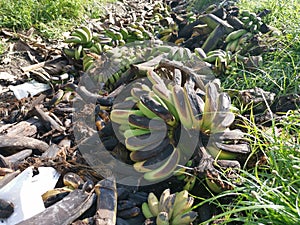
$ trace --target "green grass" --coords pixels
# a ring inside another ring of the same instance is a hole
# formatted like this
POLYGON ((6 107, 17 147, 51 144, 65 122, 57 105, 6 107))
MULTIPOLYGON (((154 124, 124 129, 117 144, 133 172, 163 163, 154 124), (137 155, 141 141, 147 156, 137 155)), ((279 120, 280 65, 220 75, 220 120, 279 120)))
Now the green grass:
POLYGON ((248 225, 267 224, 274 224, 279 225, 284 224, 293 225, 300 224, 300 141, 299 137, 300 131, 300 112, 290 112, 285 119, 278 123, 274 123, 272 127, 268 129, 257 127, 253 121, 247 119, 244 128, 248 130, 248 133, 252 140, 251 143, 253 153, 260 151, 263 152, 264 158, 251 170, 243 168, 240 172, 240 178, 242 185, 234 189, 214 196, 201 202, 197 207, 207 203, 218 206, 223 212, 200 224, 203 225, 218 220, 222 224, 235 224, 238 222, 248 225), (225 198, 234 198, 229 204, 223 202, 225 198))
MULTIPOLYGON (((240 222, 247 225, 281 224, 296 225, 300 223, 300 111, 288 111, 284 118, 278 122, 273 121, 272 126, 268 128, 255 124, 253 116, 249 119, 243 118, 244 124, 242 128, 247 131, 251 139, 252 156, 261 151, 267 161, 263 164, 258 164, 251 168, 241 168, 240 179, 244 182, 241 186, 229 191, 215 195, 208 199, 202 199, 198 206, 208 203, 216 206, 223 212, 200 224, 204 225, 217 220, 221 224, 236 224, 240 222), (224 199, 233 198, 232 202, 224 204, 224 199)), ((223 89, 234 91, 259 87, 267 91, 275 92, 277 96, 293 93, 300 94, 300 0, 264 0, 260 1, 248 0, 239 0, 240 9, 246 9, 256 13, 266 9, 271 9, 271 13, 262 19, 265 23, 279 29, 283 33, 266 43, 276 51, 263 53, 263 65, 257 70, 251 71, 240 66, 237 72, 221 78, 223 89)), ((233 101, 236 107, 243 111, 238 101, 233 101)), ((202 4, 204 2, 199 0, 197 2, 202 4)))
POLYGON ((27 1, 19 0, 0 0, 0 27, 10 28, 16 30, 26 30, 32 27, 36 28, 44 37, 56 38, 61 36, 61 33, 69 30, 73 27, 84 22, 85 19, 99 17, 103 11, 103 4, 107 2, 111 2, 114 0, 103 0, 99 1, 95 0, 25 0, 27 1))

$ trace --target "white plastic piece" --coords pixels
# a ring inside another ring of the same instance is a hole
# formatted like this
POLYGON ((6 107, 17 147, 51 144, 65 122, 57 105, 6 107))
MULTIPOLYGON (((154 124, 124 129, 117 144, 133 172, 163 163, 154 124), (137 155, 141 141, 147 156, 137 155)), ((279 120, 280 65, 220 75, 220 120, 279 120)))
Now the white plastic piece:
POLYGON ((34 80, 18 85, 14 86, 10 85, 9 87, 14 93, 14 94, 18 100, 19 100, 30 95, 33 96, 37 94, 47 90, 51 88, 50 87, 48 84, 40 83, 34 80))
POLYGON ((60 175, 54 168, 50 167, 38 167, 38 174, 34 175, 33 171, 33 167, 29 167, 20 174, 6 185, 0 190, 0 198, 13 203, 14 205, 14 212, 9 218, 5 219, 0 219, 0 225, 12 225, 16 224, 37 214, 41 212, 45 209, 41 195, 47 191, 54 188, 58 180, 60 175))

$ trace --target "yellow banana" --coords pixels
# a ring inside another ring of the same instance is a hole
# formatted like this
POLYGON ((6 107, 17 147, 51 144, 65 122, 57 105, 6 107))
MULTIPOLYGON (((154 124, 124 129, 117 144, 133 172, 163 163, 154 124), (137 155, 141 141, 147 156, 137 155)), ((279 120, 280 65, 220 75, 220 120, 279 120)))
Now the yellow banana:
POLYGON ((159 203, 158 199, 155 194, 151 192, 150 194, 149 192, 148 199, 148 204, 150 211, 153 215, 153 216, 157 216, 159 212, 159 203))
POLYGON ((167 212, 161 212, 157 215, 156 220, 156 224, 159 225, 169 225, 168 214, 167 212))
POLYGON ((130 110, 123 109, 125 110, 119 109, 113 109, 110 115, 111 122, 112 121, 119 124, 128 123, 128 119, 130 115, 137 115, 141 116, 144 114, 139 110, 130 110))
POLYGON ((172 220, 171 224, 174 225, 185 225, 183 224, 187 225, 191 224, 197 217, 198 216, 197 212, 191 211, 189 212, 188 212, 178 215, 174 218, 172 220))

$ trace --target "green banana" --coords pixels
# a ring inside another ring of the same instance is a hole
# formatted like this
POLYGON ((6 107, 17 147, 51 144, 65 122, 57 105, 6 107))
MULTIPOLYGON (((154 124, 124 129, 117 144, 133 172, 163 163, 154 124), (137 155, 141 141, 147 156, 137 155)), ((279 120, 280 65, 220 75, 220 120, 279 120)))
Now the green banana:
POLYGON ((192 112, 191 105, 190 107, 188 96, 185 90, 181 86, 177 85, 175 85, 172 89, 172 98, 174 105, 177 110, 179 117, 180 121, 185 128, 190 129, 196 125, 192 123, 194 122, 193 121, 192 116, 193 118, 192 112))
POLYGON ((228 51, 229 51, 233 53, 235 52, 239 44, 239 39, 235 39, 235 40, 229 42, 229 44, 228 42, 226 47, 225 50, 228 51))
POLYGON ((119 109, 115 109, 111 111, 110 117, 111 121, 112 121, 119 124, 128 123, 130 116, 134 116, 133 115, 137 116, 141 116, 144 114, 139 110, 133 110, 119 109))
POLYGON ((87 41, 90 42, 91 41, 93 36, 92 33, 91 29, 87 26, 83 25, 82 27, 81 25, 81 29, 87 34, 87 41))
POLYGON ((210 190, 216 193, 221 193, 223 190, 221 186, 220 186, 215 182, 213 181, 215 180, 206 177, 206 178, 205 180, 207 185, 210 190))
POLYGON ((227 35, 227 37, 225 39, 225 43, 227 43, 234 40, 239 39, 240 37, 248 32, 246 29, 238 29, 240 30, 236 30, 227 35))
POLYGON ((197 95, 195 90, 194 89, 193 85, 192 85, 188 82, 186 82, 185 85, 185 89, 187 93, 191 109, 191 113, 193 121, 194 127, 197 129, 199 129, 201 125, 202 121, 202 115, 204 110, 204 106, 205 104, 201 97, 198 95, 197 95))
POLYGON ((162 78, 155 72, 153 70, 149 70, 147 73, 147 77, 153 85, 158 84, 164 84, 164 82, 162 78))
POLYGON ((175 170, 180 159, 180 153, 179 149, 178 149, 173 146, 173 148, 174 148, 172 153, 164 164, 158 168, 144 174, 144 179, 150 181, 156 181, 165 179, 171 175, 172 175, 173 171, 175 170))
POLYGON ((208 56, 202 59, 206 62, 213 63, 214 63, 218 57, 218 55, 210 55, 212 56, 208 56))
POLYGON ((82 44, 83 43, 81 38, 76 36, 71 36, 65 40, 64 41, 65 43, 69 43, 82 44))
POLYGON ((189 194, 187 190, 183 190, 180 192, 176 193, 176 196, 174 204, 173 216, 176 216, 177 215, 180 208, 183 203, 186 203, 187 199, 188 201, 189 195, 189 194))
POLYGON ((176 121, 174 117, 169 111, 168 109, 167 109, 154 99, 148 94, 143 94, 145 95, 140 96, 140 100, 137 105, 140 109, 145 115, 145 112, 152 118, 158 117, 165 121, 168 125, 172 126, 176 124, 176 121), (146 109, 147 109, 149 110, 145 110, 146 109))
POLYGON ((166 212, 161 212, 157 215, 156 220, 156 224, 159 225, 168 225, 170 224, 168 218, 168 213, 166 212))
POLYGON ((105 34, 110 38, 113 40, 117 40, 117 35, 116 37, 117 31, 113 30, 115 29, 109 28, 105 30, 105 34))
POLYGON ((146 160, 157 155, 161 152, 167 147, 170 142, 169 138, 166 137, 160 144, 158 140, 159 145, 155 144, 149 146, 149 145, 144 148, 137 150, 139 151, 134 151, 130 153, 130 156, 131 160, 135 162, 142 161, 146 160))
POLYGON ((174 218, 172 220, 171 224, 174 225, 184 225, 184 224, 188 225, 192 223, 197 217, 198 216, 197 212, 191 211, 178 215, 174 218))
POLYGON ((191 191, 193 189, 197 179, 198 178, 194 175, 190 176, 186 176, 184 180, 186 183, 183 188, 185 190, 191 191))
POLYGON ((173 29, 171 28, 166 28, 160 31, 159 32, 160 35, 163 36, 167 35, 173 32, 173 29))
POLYGON ((168 89, 164 83, 160 83, 162 84, 157 84, 153 85, 152 89, 155 94, 164 102, 170 112, 175 118, 176 121, 179 121, 179 116, 176 108, 174 104, 173 103, 172 96, 172 92, 168 89))
POLYGON ((148 196, 148 204, 150 211, 153 215, 153 216, 157 216, 159 213, 159 203, 158 199, 154 193, 152 192, 150 192, 148 196))
POLYGON ((221 55, 219 56, 224 56, 225 57, 226 56, 226 52, 224 50, 220 49, 216 49, 211 51, 210 50, 207 54, 207 57, 214 55, 217 56, 221 55))
POLYGON ((147 219, 155 216, 151 213, 151 211, 147 202, 145 202, 143 203, 141 209, 142 207, 142 212, 145 218, 147 219))
POLYGON ((213 133, 222 131, 227 129, 233 122, 235 118, 234 114, 231 112, 230 111, 231 103, 229 95, 228 95, 225 93, 220 93, 217 100, 218 107, 217 110, 218 110, 212 122, 211 128, 211 132, 213 133))
MULTIPOLYGON (((220 160, 223 159, 229 160, 232 159, 236 159, 238 155, 236 152, 228 151, 220 149, 217 145, 218 142, 210 142, 207 146, 206 148, 210 154, 211 155, 215 158, 220 159, 220 160)), ((224 147, 224 145, 221 146, 224 147)))
POLYGON ((132 136, 137 136, 145 134, 149 134, 151 131, 147 129, 127 129, 124 133, 124 137, 127 138, 134 137, 132 136))
POLYGON ((64 48, 63 50, 64 52, 67 56, 72 58, 75 57, 75 49, 64 48))
POLYGON ((175 204, 174 202, 173 218, 177 217, 177 216, 182 214, 183 213, 187 210, 191 208, 194 202, 194 198, 189 196, 188 197, 188 192, 189 191, 185 190, 181 192, 180 193, 178 197, 176 195, 175 204))
POLYGON ((76 36, 80 38, 82 42, 82 44, 85 44, 91 41, 91 34, 89 34, 84 30, 82 28, 78 28, 74 30, 71 34, 71 36, 76 36))
POLYGON ((77 61, 78 60, 80 59, 83 48, 82 44, 81 46, 80 44, 75 51, 74 57, 77 61))
MULTIPOLYGON (((125 144, 127 149, 131 151, 135 151, 143 149, 146 147, 157 147, 161 143, 160 140, 161 140, 166 136, 166 132, 163 132, 158 131, 154 132, 140 135, 138 136, 134 136, 127 138, 126 137, 125 144)), ((133 156, 137 154, 137 156, 139 156, 137 153, 133 155, 133 156)), ((139 158, 137 157, 136 157, 137 159, 139 158)))
MULTIPOLYGON (((102 45, 105 45, 106 46, 112 42, 112 38, 108 37, 100 37, 99 40, 96 41, 98 42, 102 45)), ((101 47, 104 48, 104 46, 101 47)))
POLYGON ((128 31, 125 27, 121 27, 120 30, 121 35, 122 33, 123 39, 127 40, 125 39, 127 39, 129 35, 128 31))
POLYGON ((94 58, 90 56, 87 54, 83 56, 83 70, 86 71, 87 71, 93 67, 94 59, 94 58))
POLYGON ((238 41, 239 45, 243 45, 244 44, 250 39, 254 36, 253 35, 251 32, 248 32, 246 33, 239 38, 239 43, 238 41))
POLYGON ((101 54, 102 52, 102 47, 100 43, 97 42, 93 44, 91 48, 90 46, 90 51, 96 53, 97 54, 101 54))
POLYGON ((210 132, 212 123, 214 118, 217 111, 217 106, 218 108, 217 101, 218 97, 220 88, 218 83, 216 82, 219 80, 214 80, 206 85, 205 89, 206 89, 205 99, 204 112, 203 112, 201 128, 202 132, 207 133, 205 132, 210 132))
POLYGON ((198 58, 199 57, 201 59, 203 59, 207 57, 207 56, 203 49, 199 47, 200 48, 196 48, 195 47, 194 52, 198 58))
POLYGON ((145 94, 149 93, 149 91, 147 90, 142 89, 137 87, 133 87, 131 90, 131 96, 135 98, 137 101, 140 100, 140 97, 145 94))
POLYGON ((150 172, 164 165, 167 161, 174 150, 174 146, 172 145, 167 145, 165 149, 154 157, 152 157, 146 160, 134 163, 133 166, 136 171, 143 173, 150 172))

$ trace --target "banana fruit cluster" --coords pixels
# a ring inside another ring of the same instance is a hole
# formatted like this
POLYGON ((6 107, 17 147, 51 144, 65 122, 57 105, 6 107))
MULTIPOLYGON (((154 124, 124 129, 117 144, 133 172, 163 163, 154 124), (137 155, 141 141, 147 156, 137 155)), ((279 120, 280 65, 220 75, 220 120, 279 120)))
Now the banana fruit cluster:
POLYGON ((148 201, 142 204, 142 211, 147 220, 148 219, 152 218, 156 220, 156 225, 188 225, 192 223, 197 217, 197 212, 191 211, 192 206, 195 199, 189 195, 188 191, 184 190, 183 191, 171 194, 169 189, 164 190, 159 199, 155 195, 152 191, 148 196, 148 201))
POLYGON ((93 67, 93 63, 103 51, 102 46, 100 42, 96 41, 92 31, 87 25, 82 25, 81 27, 74 30, 71 34, 64 42, 69 44, 69 48, 64 48, 64 53, 69 57, 73 58, 77 60, 83 59, 83 67, 84 71, 87 71, 93 67))
MULTIPOLYGON (((103 57, 108 60, 108 64, 104 66, 97 66, 94 70, 90 70, 91 67, 90 66, 88 58, 90 59, 91 57, 95 58, 95 54, 85 54, 90 56, 86 58, 87 64, 84 59, 83 65, 87 67, 90 75, 96 82, 105 84, 105 88, 111 90, 115 88, 122 83, 126 83, 134 79, 136 77, 129 77, 133 74, 131 65, 139 67, 143 66, 143 62, 147 63, 149 61, 154 60, 157 58, 163 58, 175 61, 182 62, 190 62, 195 58, 195 54, 190 51, 189 49, 176 46, 168 45, 159 40, 153 41, 135 42, 135 45, 128 45, 116 47, 112 49, 106 51, 103 55, 103 57)), ((158 64, 159 61, 154 61, 154 64, 158 64)), ((145 67, 149 67, 147 64, 145 67)), ((152 68, 153 64, 150 65, 152 68)))
POLYGON ((261 27, 263 23, 261 17, 257 16, 255 13, 251 12, 248 10, 244 10, 242 11, 241 11, 239 16, 240 20, 244 23, 244 28, 251 32, 251 33, 255 34, 259 33, 261 27))
MULTIPOLYGON (((124 101, 114 105, 110 115, 111 121, 119 125, 119 131, 124 140, 126 147, 130 152, 130 158, 134 163, 133 165, 136 171, 144 173, 144 179, 151 181, 158 181, 171 176, 176 169, 179 162, 183 159, 185 155, 191 155, 195 149, 190 149, 191 147, 180 144, 178 138, 178 129, 181 129, 181 135, 185 132, 195 131, 210 135, 220 132, 225 132, 234 120, 234 115, 230 110, 231 105, 229 96, 225 93, 221 93, 219 80, 213 80, 206 85, 204 90, 205 94, 204 98, 197 94, 191 83, 187 82, 182 85, 180 74, 174 75, 174 83, 166 84, 159 74, 152 70, 147 71, 147 77, 151 84, 136 83, 131 90, 131 96, 127 97, 124 101)), ((227 152, 227 148, 222 145, 218 145, 214 143, 210 146, 211 151, 216 151, 219 158, 224 158, 228 159, 236 156, 227 152)), ((191 141, 197 142, 198 137, 192 137, 191 141)), ((189 183, 193 183, 196 180, 190 180, 189 183)))
POLYGON ((233 53, 240 51, 245 45, 245 44, 249 42, 254 35, 254 34, 250 32, 245 29, 240 29, 232 32, 225 38, 225 43, 227 44, 225 49, 227 50, 225 51, 229 51, 233 53))
POLYGON ((215 73, 219 74, 225 70, 226 70, 229 64, 231 63, 232 59, 232 52, 227 50, 225 51, 221 49, 217 49, 215 50, 209 51, 203 59, 205 61, 209 63, 213 64, 213 69, 215 72, 215 73))

